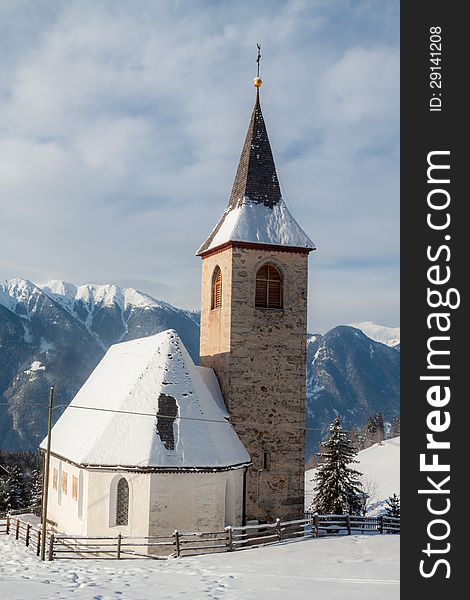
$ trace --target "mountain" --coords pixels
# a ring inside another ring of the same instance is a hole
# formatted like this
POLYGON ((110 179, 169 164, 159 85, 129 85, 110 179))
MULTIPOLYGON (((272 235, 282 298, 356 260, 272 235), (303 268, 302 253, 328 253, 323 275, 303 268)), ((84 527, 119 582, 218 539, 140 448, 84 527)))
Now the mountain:
MULTIPOLYGON (((146 336, 171 328, 177 331, 194 360, 198 361, 199 339, 199 313, 182 310, 131 288, 93 284, 78 286, 62 281, 52 281, 37 285, 21 278, 0 282, 0 448, 12 450, 35 449, 45 433, 49 387, 55 386, 55 420, 80 388, 111 344, 146 336)), ((393 348, 371 339, 358 329, 340 325, 323 335, 309 335, 307 341, 307 426, 315 431, 307 431, 307 458, 316 451, 335 415, 340 414, 345 429, 363 425, 370 415, 382 411, 387 421, 399 414, 399 353, 393 348)))
MULTIPOLYGON (((357 457, 358 463, 353 467, 363 474, 361 478, 364 491, 370 496, 368 510, 368 515, 373 515, 383 513, 387 499, 395 493, 400 496, 400 436, 383 441, 359 452, 357 457)), ((305 472, 306 508, 310 505, 314 497, 314 485, 313 480, 317 469, 312 469, 305 472)))
POLYGON ((307 339, 307 427, 314 431, 307 431, 307 457, 317 451, 320 441, 326 437, 328 426, 339 413, 344 429, 349 430, 353 427, 363 425, 369 416, 382 412, 386 421, 390 421, 395 416, 399 416, 400 404, 399 390, 400 355, 395 349, 367 337, 361 330, 348 326, 337 326, 324 335, 315 334, 307 339))
POLYGON ((0 447, 11 450, 36 449, 45 432, 49 387, 54 385, 57 408, 54 414, 54 421, 71 400, 100 360, 109 346, 115 343, 146 336, 171 328, 176 329, 194 360, 198 361, 199 333, 199 314, 178 309, 167 303, 156 300, 136 290, 109 285, 86 285, 78 287, 66 282, 53 281, 39 286, 22 278, 0 282, 0 447))
POLYGON ((395 328, 382 326, 370 321, 369 322, 351 323, 350 326, 360 330, 367 336, 372 339, 399 350, 400 344, 400 327, 395 328))

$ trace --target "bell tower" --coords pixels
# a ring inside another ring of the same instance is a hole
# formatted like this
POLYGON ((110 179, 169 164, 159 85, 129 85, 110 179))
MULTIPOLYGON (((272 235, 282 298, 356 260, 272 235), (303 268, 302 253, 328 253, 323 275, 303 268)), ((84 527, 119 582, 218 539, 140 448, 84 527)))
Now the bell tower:
POLYGON ((260 75, 254 79, 256 98, 228 204, 219 221, 197 253, 202 259, 201 325, 200 349, 201 365, 215 369, 234 428, 251 456, 252 463, 247 472, 245 487, 245 519, 258 519, 266 522, 278 517, 302 518, 304 511, 304 483, 306 375, 307 294, 308 254, 316 248, 292 216, 282 197, 274 161, 260 104, 260 75))

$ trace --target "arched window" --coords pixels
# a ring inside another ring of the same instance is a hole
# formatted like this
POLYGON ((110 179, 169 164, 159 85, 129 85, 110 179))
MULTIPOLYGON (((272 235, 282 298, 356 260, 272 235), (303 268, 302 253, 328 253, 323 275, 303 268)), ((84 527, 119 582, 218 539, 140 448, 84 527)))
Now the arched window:
POLYGON ((129 486, 127 481, 123 476, 119 481, 117 485, 116 498, 116 525, 128 525, 129 509, 129 486))
POLYGON ((255 306, 261 308, 276 308, 278 309, 283 307, 283 281, 281 272, 277 268, 270 264, 264 264, 258 271, 256 277, 255 306))
POLYGON ((214 271, 213 275, 212 284, 212 290, 211 309, 221 308, 222 304, 222 274, 220 268, 217 266, 214 271))

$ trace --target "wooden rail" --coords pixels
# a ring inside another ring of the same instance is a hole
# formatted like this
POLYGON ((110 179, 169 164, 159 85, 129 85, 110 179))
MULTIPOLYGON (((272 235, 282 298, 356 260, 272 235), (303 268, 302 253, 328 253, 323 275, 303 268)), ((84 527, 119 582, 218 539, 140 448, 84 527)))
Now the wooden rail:
MULTIPOLYGON (((92 558, 116 560, 142 558, 165 559, 171 556, 177 557, 219 552, 233 551, 279 543, 289 540, 304 537, 315 538, 321 535, 365 533, 395 534, 400 533, 400 519, 382 516, 376 517, 364 517, 353 515, 320 515, 307 513, 306 518, 288 521, 283 521, 278 518, 274 523, 240 526, 228 526, 219 531, 203 532, 174 531, 173 535, 145 537, 125 536, 121 534, 114 536, 92 536, 88 537, 69 535, 48 531, 46 541, 47 559, 88 559, 92 558)), ((0 534, 12 535, 39 556, 41 536, 41 528, 21 519, 17 516, 8 515, 0 521, 0 534)))
POLYGON ((0 534, 14 535, 15 539, 25 544, 25 546, 33 550, 38 557, 40 553, 41 525, 35 526, 27 521, 23 521, 17 516, 8 515, 5 517, 0 519, 0 534))

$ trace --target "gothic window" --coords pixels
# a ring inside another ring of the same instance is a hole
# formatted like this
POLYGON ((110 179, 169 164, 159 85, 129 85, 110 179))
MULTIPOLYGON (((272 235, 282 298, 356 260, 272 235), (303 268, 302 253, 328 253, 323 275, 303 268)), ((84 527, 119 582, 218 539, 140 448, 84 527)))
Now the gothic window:
POLYGON ((123 476, 119 481, 117 485, 116 508, 116 525, 128 525, 129 507, 129 486, 127 481, 123 476))
POLYGON ((264 264, 258 271, 256 277, 255 306, 259 308, 283 308, 283 281, 281 273, 277 268, 270 264, 264 264))
POLYGON ((222 304, 222 276, 220 268, 217 266, 214 271, 213 275, 212 284, 212 288, 211 309, 221 308, 222 304))

